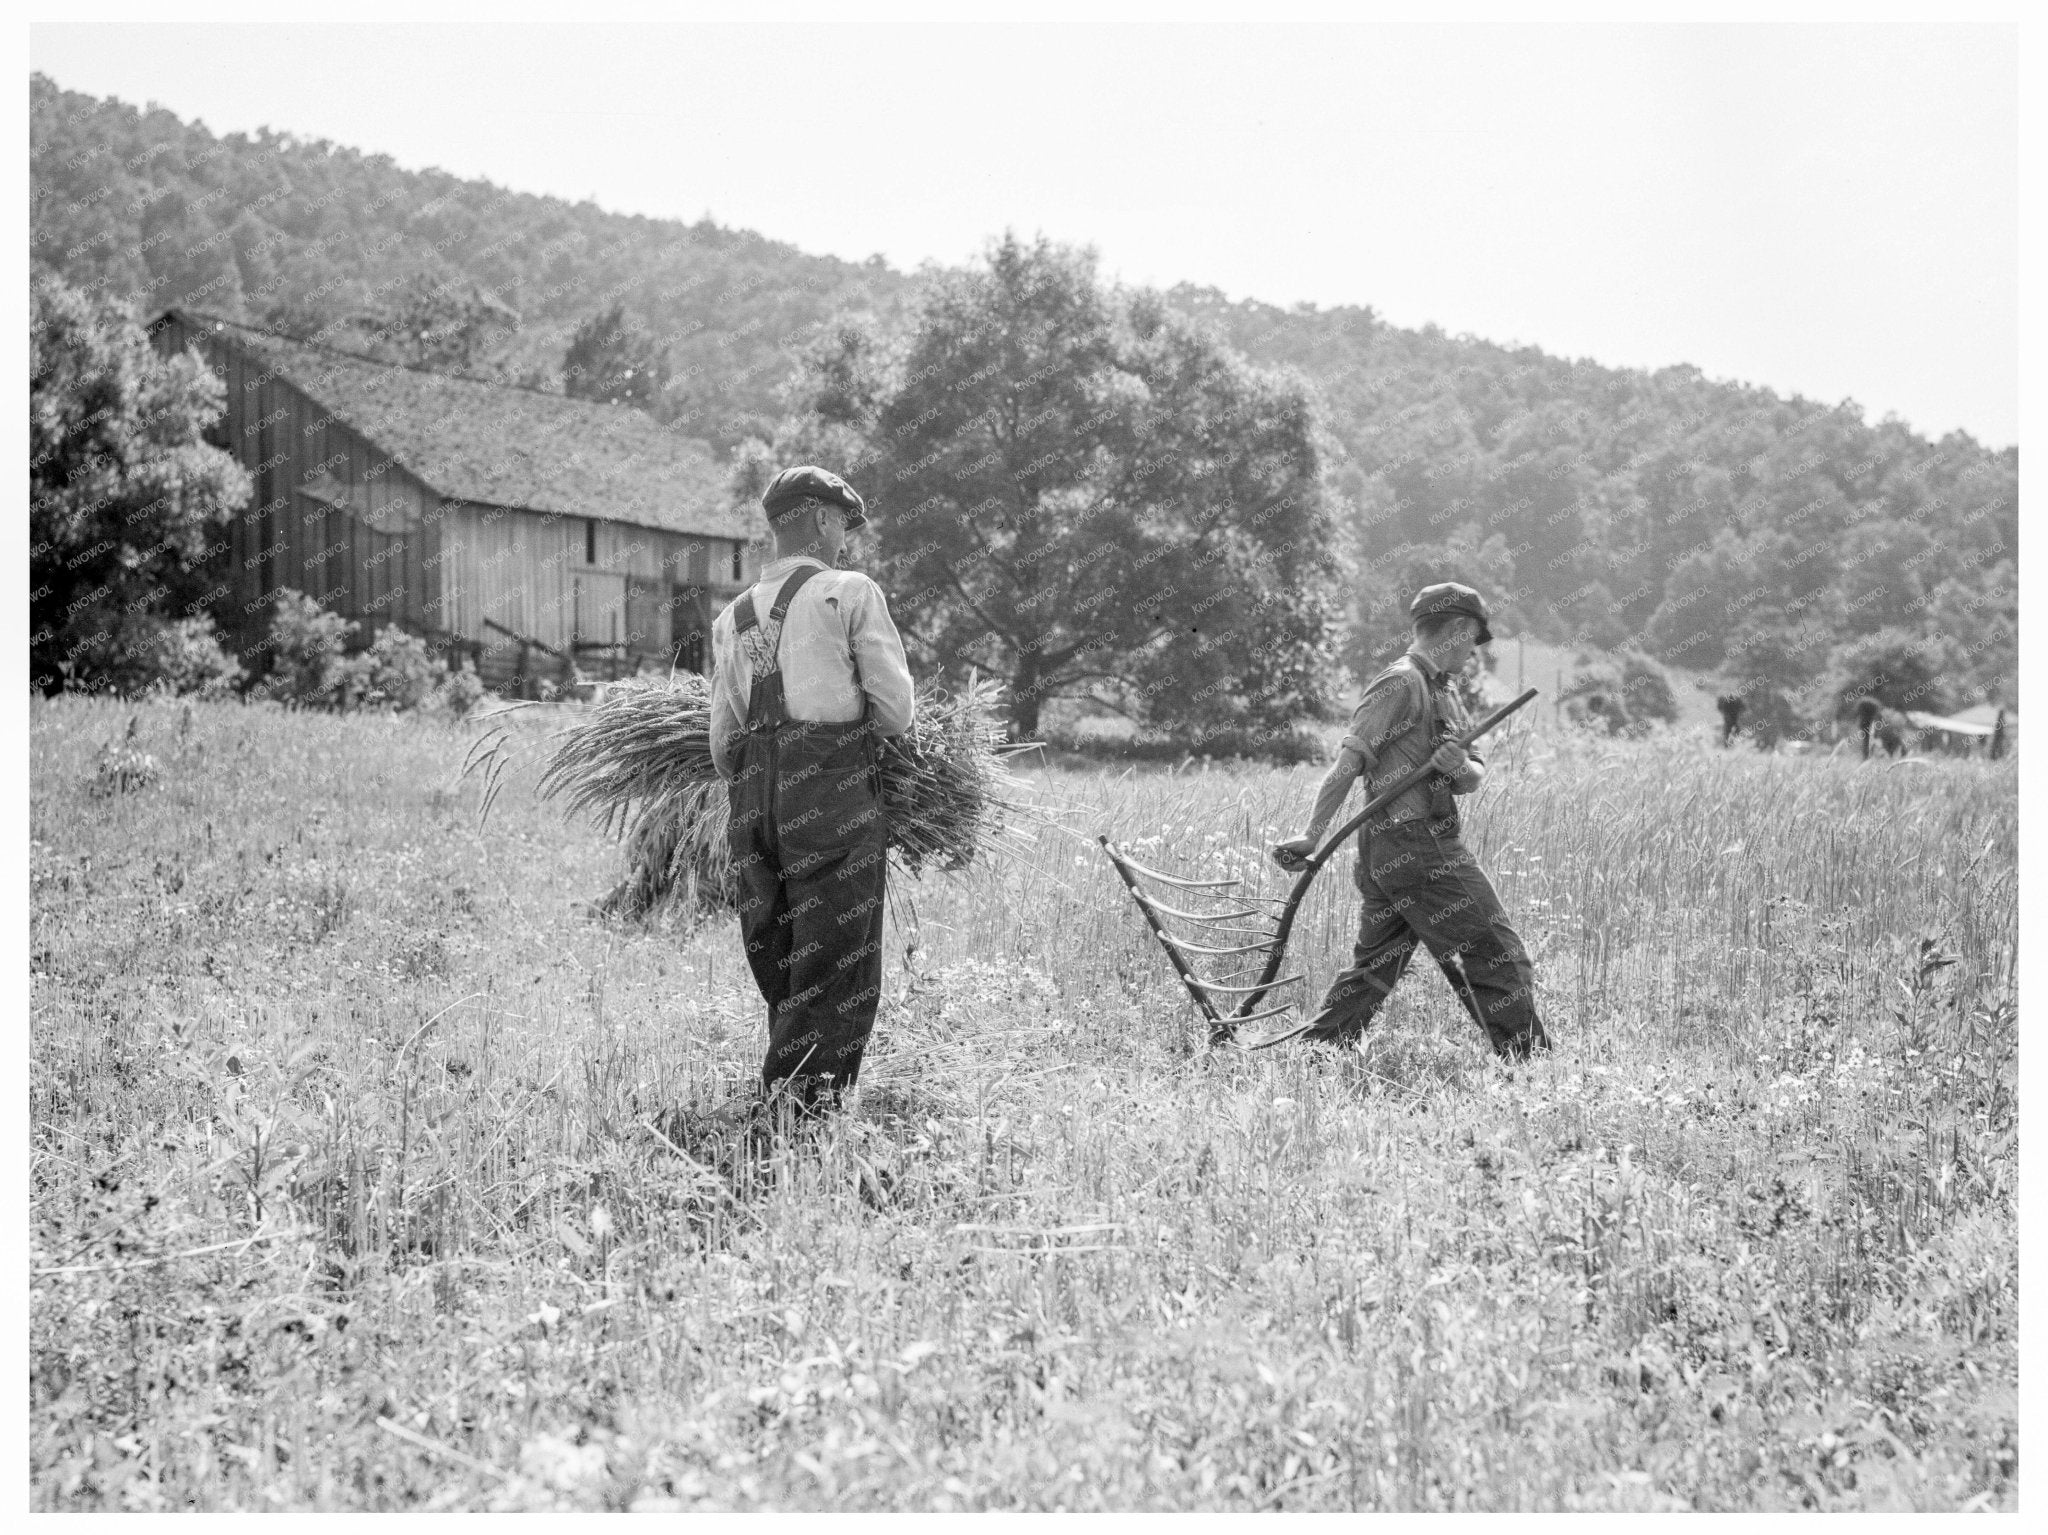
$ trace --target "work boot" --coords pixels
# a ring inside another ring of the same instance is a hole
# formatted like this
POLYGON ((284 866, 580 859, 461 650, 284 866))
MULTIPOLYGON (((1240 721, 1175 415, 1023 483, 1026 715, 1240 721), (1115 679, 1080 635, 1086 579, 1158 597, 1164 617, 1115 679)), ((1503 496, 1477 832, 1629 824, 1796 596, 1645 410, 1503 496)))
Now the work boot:
POLYGON ((831 1074, 819 1073, 803 1073, 780 1079, 767 1088, 767 1103, 771 1106, 786 1103, 794 1114, 809 1119, 826 1117, 841 1109, 847 1086, 831 1074))
POLYGON ((1348 1019, 1325 1010, 1313 1017, 1297 1036, 1303 1042, 1342 1048, 1354 1048, 1363 1035, 1364 1027, 1354 1019, 1348 1019))
POLYGON ((1496 1052, 1502 1060, 1512 1063, 1526 1062, 1534 1056, 1540 1057, 1550 1054, 1552 1046, 1540 1022, 1536 1022, 1532 1028, 1508 1037, 1496 1044, 1496 1052))

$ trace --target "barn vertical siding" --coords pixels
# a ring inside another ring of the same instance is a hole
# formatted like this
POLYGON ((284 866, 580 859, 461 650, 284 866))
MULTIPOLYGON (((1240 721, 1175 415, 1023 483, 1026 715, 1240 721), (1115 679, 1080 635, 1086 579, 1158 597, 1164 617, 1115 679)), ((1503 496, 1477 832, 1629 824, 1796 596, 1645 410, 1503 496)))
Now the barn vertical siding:
POLYGON ((585 548, 585 519, 562 514, 511 513, 520 525, 514 529, 514 538, 531 539, 538 556, 536 590, 546 595, 543 600, 552 603, 544 618, 542 638, 566 652, 576 639, 574 571, 583 565, 585 548))
POLYGON ((599 567, 626 576, 623 598, 622 638, 630 654, 648 663, 665 664, 672 650, 669 591, 677 551, 688 548, 688 535, 618 523, 598 523, 595 541, 599 567))
POLYGON ((255 480, 252 499, 227 529, 232 601, 257 629, 279 590, 290 586, 369 628, 393 620, 415 629, 439 630, 439 584, 428 558, 439 543, 439 529, 427 512, 438 500, 412 475, 289 381, 272 375, 266 359, 172 315, 155 332, 159 347, 174 354, 194 344, 225 386, 223 429, 229 448, 255 480), (350 512, 325 506, 296 492, 323 463, 346 487, 366 489, 373 514, 405 520, 405 532, 383 534, 350 512))
MULTIPOLYGON (((250 408, 254 371, 249 359, 238 350, 218 344, 213 337, 172 316, 155 333, 160 349, 174 356, 193 346, 224 384, 224 411, 218 426, 220 438, 242 466, 253 470, 256 460, 243 451, 246 430, 257 414, 250 408)), ((265 510, 261 491, 253 485, 250 500, 235 512, 226 530, 230 602, 247 618, 261 606, 262 593, 254 560, 261 543, 260 530, 265 510)))
POLYGON ((487 618, 531 639, 564 649, 569 642, 573 600, 568 570, 582 566, 582 520, 451 501, 444 504, 440 520, 439 568, 449 627, 461 636, 499 643, 483 626, 487 618))
MULTIPOLYGON (((303 532, 309 551, 302 568, 306 585, 300 589, 338 611, 354 610, 354 533, 351 516, 310 498, 293 494, 293 513, 303 532)), ((299 454, 294 467, 294 485, 301 484, 322 465, 347 452, 349 432, 315 404, 298 427, 299 454)), ((346 463, 334 466, 345 472, 346 463)))
POLYGON ((262 386, 262 420, 282 413, 282 420, 266 426, 261 438, 265 461, 276 459, 269 471, 275 508, 273 539, 285 555, 272 569, 267 586, 269 593, 288 586, 346 614, 349 607, 328 597, 330 562, 315 556, 326 547, 324 519, 309 524, 306 513, 311 509, 296 491, 317 459, 320 412, 298 389, 280 379, 271 379, 262 386))
POLYGON ((280 417, 262 432, 276 526, 271 539, 281 552, 278 566, 267 575, 265 598, 290 585, 370 629, 391 621, 421 631, 443 627, 434 621, 438 585, 423 560, 435 537, 426 513, 433 498, 416 478, 309 396, 284 380, 269 380, 256 394, 263 403, 258 419, 280 417), (371 518, 401 529, 388 533, 350 511, 298 492, 323 469, 343 488, 352 507, 359 495, 371 518))
MULTIPOLYGON (((358 519, 352 516, 347 519, 350 538, 349 583, 356 612, 367 612, 372 595, 370 584, 373 567, 368 563, 372 552, 369 528, 358 519)), ((352 489, 362 482, 368 459, 366 447, 354 433, 338 427, 332 429, 339 442, 329 439, 335 461, 333 471, 352 489)))
POLYGON ((271 571, 266 591, 269 596, 286 585, 337 611, 349 613, 350 590, 345 571, 325 553, 334 537, 327 518, 315 514, 316 508, 297 492, 325 450, 319 404, 282 379, 271 379, 253 392, 262 404, 261 417, 284 409, 286 418, 265 433, 278 460, 271 469, 274 537, 288 549, 290 557, 271 571))
MULTIPOLYGON (((306 552, 301 559, 301 590, 327 606, 339 608, 345 603, 352 607, 352 537, 347 518, 334 509, 293 492, 291 514, 298 525, 306 552)), ((294 487, 305 482, 306 477, 327 461, 342 437, 340 430, 315 404, 295 426, 296 460, 292 467, 294 487)))
POLYGON ((259 601, 272 590, 277 518, 275 476, 262 462, 265 456, 263 417, 268 413, 270 382, 259 376, 246 380, 252 387, 245 394, 244 419, 234 445, 235 454, 253 474, 256 518, 252 526, 255 543, 251 558, 254 592, 259 601))
POLYGON ((180 325, 179 346, 196 340, 200 351, 224 382, 227 399, 226 427, 231 451, 252 475, 252 496, 237 522, 233 549, 234 583, 245 626, 261 629, 271 588, 265 584, 280 516, 278 475, 263 463, 261 420, 267 408, 268 386, 262 361, 248 355, 211 334, 180 325))
POLYGON ((418 520, 412 564, 421 601, 420 609, 423 626, 434 632, 472 639, 454 627, 448 603, 448 595, 443 573, 444 514, 440 497, 408 475, 406 480, 418 505, 418 520))
MULTIPOLYGON (((702 641, 713 613, 741 585, 729 577, 735 542, 630 525, 449 501, 435 519, 439 540, 434 559, 445 628, 484 647, 479 671, 492 686, 507 686, 517 674, 519 645, 514 634, 567 653, 581 640, 602 643, 611 638, 611 614, 618 609, 627 657, 640 664, 665 668, 684 645, 690 661, 703 665, 702 641), (585 623, 592 632, 578 635, 579 585, 585 623)), ((529 653, 530 668, 548 668, 557 664, 529 653)))
MULTIPOLYGON (((449 501, 440 507, 435 558, 442 605, 450 631, 480 644, 479 673, 493 687, 509 686, 519 673, 521 645, 515 635, 567 654, 574 640, 575 571, 583 567, 586 533, 583 519, 449 501)), ((561 664, 545 654, 528 654, 530 669, 552 676, 561 664)))

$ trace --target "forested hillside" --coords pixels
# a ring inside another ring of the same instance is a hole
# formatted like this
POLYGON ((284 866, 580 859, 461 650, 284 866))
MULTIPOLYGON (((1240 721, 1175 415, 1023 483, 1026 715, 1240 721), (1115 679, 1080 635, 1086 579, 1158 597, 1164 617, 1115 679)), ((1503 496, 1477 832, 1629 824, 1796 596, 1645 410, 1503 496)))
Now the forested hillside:
POLYGON ((61 90, 40 74, 31 80, 31 253, 83 286, 135 294, 145 305, 175 302, 303 335, 349 316, 387 312, 403 294, 426 287, 479 288, 517 318, 475 358, 477 372, 560 390, 562 357, 579 322, 618 303, 668 352, 670 381, 659 415, 725 447, 764 429, 777 412, 776 387, 789 369, 788 351, 835 313, 893 315, 909 298, 911 280, 887 268, 811 256, 746 231, 607 213, 594 205, 517 193, 435 171, 409 172, 384 157, 270 130, 219 137, 160 108, 146 111, 61 90))
POLYGON ((1823 652, 1843 637, 1935 620, 1974 631, 2016 615, 2017 450, 1989 451, 1961 432, 1932 443, 1895 419, 1868 424, 1853 405, 1830 406, 1706 379, 1696 368, 1611 369, 1468 338, 1381 326, 1368 311, 1286 312, 1184 287, 1170 295, 1259 361, 1295 363, 1320 384, 1330 428, 1349 452, 1345 486, 1357 505, 1364 559, 1403 559, 1403 544, 1465 546, 1470 568, 1517 592, 1514 619, 1549 638, 1643 647, 1674 663, 1705 670, 1760 657, 1759 634, 1820 635, 1805 648, 1823 652))
MULTIPOLYGON (((1636 650, 1757 687, 1820 696, 1902 674, 1900 655, 1919 656, 1914 708, 2011 699, 2016 636, 2017 448, 1990 449, 1959 433, 1931 442, 1895 420, 1707 379, 1694 368, 1613 369, 1382 322, 1368 309, 1281 308, 1183 285, 1166 297, 1256 362, 1297 366, 1321 398, 1360 602, 1348 656, 1356 666, 1381 647, 1415 581, 1454 572, 1498 595, 1505 625, 1556 641, 1636 650)), ((773 430, 796 355, 835 317, 859 318, 884 337, 908 332, 919 282, 884 265, 811 256, 745 231, 607 213, 594 205, 516 193, 278 131, 221 137, 171 114, 68 93, 40 75, 31 80, 32 255, 74 281, 155 304, 177 301, 303 335, 353 324, 370 345, 419 346, 434 327, 409 321, 429 294, 460 343, 433 358, 534 387, 562 389, 564 355, 577 328, 615 307, 666 356, 667 375, 650 411, 726 449, 773 430)))

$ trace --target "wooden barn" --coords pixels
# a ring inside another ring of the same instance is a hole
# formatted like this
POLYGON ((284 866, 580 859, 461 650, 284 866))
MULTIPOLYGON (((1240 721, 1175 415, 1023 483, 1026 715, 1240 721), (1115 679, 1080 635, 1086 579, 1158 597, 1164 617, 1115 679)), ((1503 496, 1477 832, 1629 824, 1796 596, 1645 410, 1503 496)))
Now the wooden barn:
POLYGON ((372 631, 392 622, 472 659, 488 686, 531 696, 543 680, 616 676, 648 667, 705 670, 710 622, 722 603, 753 580, 765 523, 757 511, 732 507, 710 446, 671 432, 641 411, 383 363, 187 310, 172 309, 150 323, 154 344, 170 353, 194 346, 226 384, 226 414, 210 436, 248 468, 256 488, 230 534, 230 577, 245 646, 260 638, 276 593, 294 587, 372 631))

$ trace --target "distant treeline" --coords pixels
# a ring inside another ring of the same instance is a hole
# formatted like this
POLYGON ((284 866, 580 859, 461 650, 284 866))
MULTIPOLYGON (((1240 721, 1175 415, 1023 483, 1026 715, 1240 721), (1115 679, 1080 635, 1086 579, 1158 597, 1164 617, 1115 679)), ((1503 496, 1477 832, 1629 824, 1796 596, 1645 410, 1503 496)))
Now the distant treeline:
MULTIPOLYGON (((1896 420, 1705 378, 1696 368, 1614 369, 1383 322, 1368 308, 1277 307, 1182 285, 1164 299, 1257 363, 1299 368, 1340 451, 1327 456, 1357 602, 1345 656, 1356 671, 1384 648, 1416 579, 1457 575, 1497 597, 1504 631, 1629 651, 1791 694, 1855 671, 1884 677, 1903 648, 1922 652, 1940 683, 1918 706, 2012 697, 2016 636, 2017 448, 1990 449, 1957 432, 1932 443, 1896 420)), ((798 360, 848 317, 883 336, 911 331, 921 282, 882 263, 814 257, 745 231, 606 213, 592 204, 528 195, 269 130, 219 137, 174 115, 70 93, 35 75, 31 93, 32 256, 77 283, 153 305, 176 301, 306 336, 354 325, 372 349, 421 345, 406 317, 422 293, 460 294, 457 349, 427 354, 487 376, 558 391, 576 331, 616 309, 666 363, 645 409, 726 449, 774 434, 798 360)))

